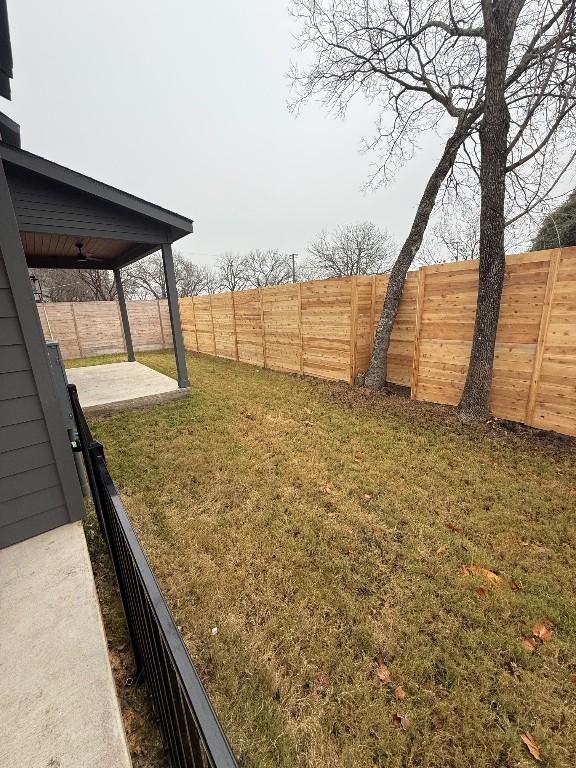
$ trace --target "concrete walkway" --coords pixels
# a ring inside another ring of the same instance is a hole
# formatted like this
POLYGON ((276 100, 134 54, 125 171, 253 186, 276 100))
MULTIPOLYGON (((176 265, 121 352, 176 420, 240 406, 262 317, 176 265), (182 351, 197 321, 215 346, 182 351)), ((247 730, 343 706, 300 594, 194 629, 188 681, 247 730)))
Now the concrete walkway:
POLYGON ((116 363, 67 369, 66 374, 69 382, 76 385, 81 405, 86 413, 101 413, 127 410, 131 408, 156 404, 176 399, 187 394, 188 389, 179 389, 177 381, 138 362, 116 363))
POLYGON ((94 581, 82 526, 79 522, 66 525, 0 551, 0 767, 6 768, 130 768, 131 764, 112 675, 94 581))

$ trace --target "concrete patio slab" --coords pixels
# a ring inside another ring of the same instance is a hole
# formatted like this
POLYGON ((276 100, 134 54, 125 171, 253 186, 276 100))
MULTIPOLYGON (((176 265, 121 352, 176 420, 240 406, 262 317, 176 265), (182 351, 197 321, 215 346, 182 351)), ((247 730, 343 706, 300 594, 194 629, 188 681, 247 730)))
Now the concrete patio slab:
POLYGON ((177 381, 138 362, 124 362, 67 369, 66 374, 69 382, 76 385, 81 405, 86 414, 109 413, 162 403, 185 396, 189 390, 179 388, 177 381))
POLYGON ((0 742, 0 766, 15 768, 130 768, 131 764, 111 670, 97 596, 82 524, 78 522, 63 526, 0 551, 0 614, 2 618, 0 637, 0 691, 2 727, 0 742))

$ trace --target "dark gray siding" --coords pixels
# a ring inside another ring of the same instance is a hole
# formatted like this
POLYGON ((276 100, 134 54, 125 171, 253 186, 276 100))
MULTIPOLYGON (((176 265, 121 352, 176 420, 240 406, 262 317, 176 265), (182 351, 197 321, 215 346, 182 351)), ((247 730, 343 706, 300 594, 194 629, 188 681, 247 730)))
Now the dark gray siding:
POLYGON ((104 237, 155 244, 167 240, 169 233, 167 228, 160 223, 97 199, 93 196, 69 188, 38 175, 25 174, 17 167, 6 164, 6 174, 20 231, 41 232, 60 232, 89 237, 104 237))
POLYGON ((26 537, 70 521, 55 460, 22 331, 2 258, 0 255, 0 547, 5 547, 23 538, 22 531, 26 530, 26 537))

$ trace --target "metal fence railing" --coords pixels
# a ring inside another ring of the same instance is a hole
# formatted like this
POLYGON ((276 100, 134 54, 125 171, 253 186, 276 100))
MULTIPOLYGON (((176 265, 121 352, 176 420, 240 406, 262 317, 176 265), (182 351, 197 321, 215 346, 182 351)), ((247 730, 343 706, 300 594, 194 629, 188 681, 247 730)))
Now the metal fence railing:
POLYGON ((92 496, 101 531, 110 551, 122 600, 139 676, 143 678, 149 690, 170 764, 174 768, 238 768, 234 756, 169 610, 108 470, 102 445, 93 439, 81 408, 75 386, 68 385, 92 496))

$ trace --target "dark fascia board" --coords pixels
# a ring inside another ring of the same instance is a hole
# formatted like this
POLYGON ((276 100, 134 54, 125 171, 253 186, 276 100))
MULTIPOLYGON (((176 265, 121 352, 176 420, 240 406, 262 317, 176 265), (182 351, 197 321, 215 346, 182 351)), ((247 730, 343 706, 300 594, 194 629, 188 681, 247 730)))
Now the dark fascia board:
POLYGON ((0 158, 6 162, 40 175, 62 184, 89 194, 169 226, 172 231, 172 242, 193 232, 193 221, 187 218, 113 187, 104 183, 21 149, 9 145, 4 142, 0 142, 0 158))

